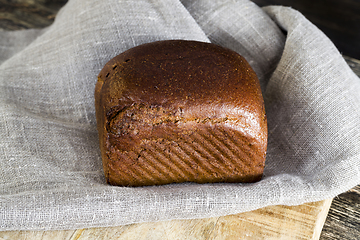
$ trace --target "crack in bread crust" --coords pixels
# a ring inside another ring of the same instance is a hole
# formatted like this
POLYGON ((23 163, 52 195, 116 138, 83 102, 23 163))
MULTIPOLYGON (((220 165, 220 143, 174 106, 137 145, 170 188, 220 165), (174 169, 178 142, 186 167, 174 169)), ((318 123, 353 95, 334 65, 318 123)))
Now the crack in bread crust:
POLYGON ((112 134, 121 136, 132 133, 136 135, 140 131, 138 128, 142 128, 146 125, 154 127, 164 124, 184 124, 188 123, 205 124, 218 124, 227 122, 231 122, 235 123, 239 122, 239 118, 229 117, 221 117, 223 118, 216 117, 212 118, 212 117, 197 118, 195 117, 191 118, 187 118, 183 117, 183 111, 181 107, 176 111, 172 111, 166 110, 159 106, 153 105, 137 104, 133 104, 128 107, 116 107, 110 110, 107 115, 107 131, 112 134))

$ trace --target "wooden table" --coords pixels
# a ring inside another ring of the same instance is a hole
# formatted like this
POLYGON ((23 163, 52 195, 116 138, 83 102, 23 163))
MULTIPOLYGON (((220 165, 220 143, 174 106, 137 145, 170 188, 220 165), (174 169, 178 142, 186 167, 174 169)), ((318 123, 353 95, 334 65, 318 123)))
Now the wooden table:
MULTIPOLYGON (((319 239, 323 240, 338 239, 360 239, 360 185, 332 199, 293 207, 279 206, 273 206, 246 213, 216 218, 192 220, 179 220, 156 223, 135 224, 110 228, 83 229, 63 231, 14 231, 0 232, 0 240, 5 239, 108 239, 236 239, 319 239)), ((0 29, 9 30, 44 27, 51 24, 59 8, 66 3, 66 0, 40 1, 28 0, 19 0, 12 3, 5 0, 0 0, 0 29)), ((360 61, 349 57, 344 58, 356 74, 360 77, 360 61)), ((357 2, 355 0, 346 2, 357 2)))

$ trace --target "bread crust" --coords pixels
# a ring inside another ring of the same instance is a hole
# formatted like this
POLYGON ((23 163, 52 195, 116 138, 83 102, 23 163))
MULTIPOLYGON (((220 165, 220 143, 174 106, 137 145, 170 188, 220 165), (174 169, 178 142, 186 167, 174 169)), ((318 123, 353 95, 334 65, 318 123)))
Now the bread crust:
POLYGON ((205 183, 222 182, 254 182, 261 179, 265 164, 267 141, 267 123, 263 99, 258 79, 248 63, 242 56, 228 49, 213 44, 194 41, 178 40, 168 40, 145 44, 130 49, 110 60, 99 73, 95 91, 95 106, 101 153, 105 175, 108 183, 121 186, 140 186, 187 182, 205 183))

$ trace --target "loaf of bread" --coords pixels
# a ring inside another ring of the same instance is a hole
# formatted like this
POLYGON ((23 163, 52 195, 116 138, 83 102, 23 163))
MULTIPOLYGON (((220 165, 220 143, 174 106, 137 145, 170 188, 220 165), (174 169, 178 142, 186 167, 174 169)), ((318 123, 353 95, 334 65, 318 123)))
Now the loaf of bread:
POLYGON ((99 73, 95 91, 95 102, 97 122, 103 166, 107 182, 112 185, 125 186, 141 186, 188 182, 204 183, 225 182, 231 183, 240 182, 254 182, 261 179, 264 169, 267 145, 267 123, 263 99, 258 79, 248 63, 242 56, 230 50, 213 44, 194 41, 176 40, 170 40, 144 44, 128 50, 109 61, 99 73))

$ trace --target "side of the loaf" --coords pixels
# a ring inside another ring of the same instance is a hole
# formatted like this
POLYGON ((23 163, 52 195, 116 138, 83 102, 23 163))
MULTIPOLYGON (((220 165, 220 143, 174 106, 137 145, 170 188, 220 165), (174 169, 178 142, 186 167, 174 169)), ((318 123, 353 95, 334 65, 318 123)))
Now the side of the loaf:
POLYGON ((95 92, 96 113, 104 170, 107 181, 112 185, 129 186, 140 186, 187 182, 205 183, 222 182, 254 182, 261 179, 265 162, 267 142, 267 126, 265 110, 258 79, 246 60, 234 52, 212 44, 190 41, 174 40, 145 44, 129 50, 109 61, 99 74, 95 92))

